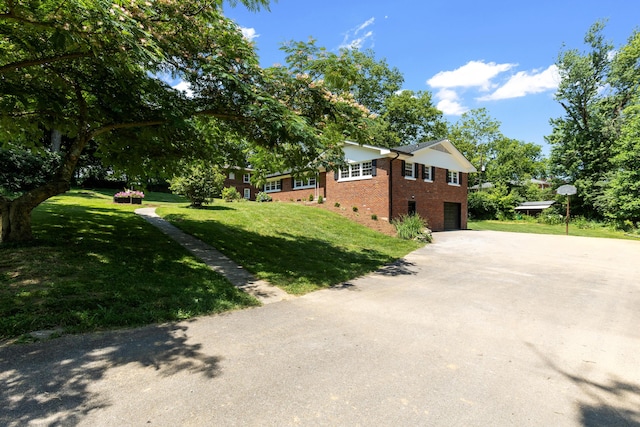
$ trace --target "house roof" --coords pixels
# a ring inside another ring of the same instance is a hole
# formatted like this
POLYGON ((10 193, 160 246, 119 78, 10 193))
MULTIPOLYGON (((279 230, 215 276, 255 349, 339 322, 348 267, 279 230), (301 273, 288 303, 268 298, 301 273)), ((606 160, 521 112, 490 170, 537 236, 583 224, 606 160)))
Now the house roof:
POLYGON ((397 152, 402 152, 400 153, 410 154, 420 150, 426 148, 433 146, 447 140, 443 139, 441 140, 437 140, 424 142, 417 144, 408 145, 395 147, 390 150, 397 152))
MULTIPOLYGON (((449 140, 442 139, 414 144, 389 148, 366 145, 350 141, 345 141, 345 145, 350 146, 355 148, 359 147, 369 152, 373 151, 379 156, 397 158, 404 160, 409 160, 413 158, 415 162, 456 170, 467 173, 477 172, 476 168, 465 158, 449 140)), ((352 161, 361 161, 360 157, 367 156, 364 154, 355 157, 352 161)))
POLYGON ((533 210, 540 209, 540 210, 548 208, 556 202, 552 200, 550 201, 534 201, 521 203, 518 207, 515 208, 515 210, 533 210))

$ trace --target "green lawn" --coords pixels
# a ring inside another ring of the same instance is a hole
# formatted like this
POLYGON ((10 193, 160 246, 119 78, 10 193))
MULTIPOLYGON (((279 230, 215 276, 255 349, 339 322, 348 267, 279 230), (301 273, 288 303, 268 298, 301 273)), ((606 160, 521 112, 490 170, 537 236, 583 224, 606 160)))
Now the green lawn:
MULTIPOLYGON (((564 235, 566 232, 566 228, 565 224, 553 225, 542 224, 527 220, 520 221, 516 220, 510 221, 486 220, 470 220, 468 223, 468 228, 474 230, 484 230, 542 234, 564 235)), ((608 227, 590 225, 589 228, 582 228, 570 223, 569 226, 569 235, 576 236, 624 239, 638 240, 638 235, 634 237, 619 230, 614 230, 608 227)))
POLYGON ((203 211, 184 207, 162 207, 157 210, 158 214, 189 233, 212 245, 259 277, 272 283, 293 294, 301 294, 349 280, 372 271, 383 265, 391 262, 422 246, 418 242, 402 240, 387 236, 345 219, 338 214, 314 207, 288 203, 228 203, 218 201, 203 211))
MULTIPOLYGON (((133 212, 140 205, 114 204, 111 197, 116 191, 88 191, 74 190, 43 203, 32 213, 33 229, 36 240, 26 245, 0 245, 0 339, 14 338, 35 330, 61 328, 66 333, 135 326, 159 322, 180 320, 199 315, 221 312, 259 304, 257 300, 237 290, 225 279, 211 270, 168 237, 133 212)), ((260 277, 270 281, 291 293, 300 294, 355 278, 405 255, 422 245, 382 235, 325 210, 286 203, 226 203, 218 200, 206 210, 189 209, 183 199, 168 194, 148 193, 142 207, 156 206, 159 213, 183 229, 210 243, 260 277)))
MULTIPOLYGON (((110 195, 115 192, 74 191, 51 199, 34 210, 32 219, 35 241, 26 245, 0 245, 0 338, 16 337, 31 331, 61 327, 66 332, 77 332, 139 325, 184 319, 199 315, 220 312, 259 304, 257 300, 237 290, 231 284, 133 212, 139 205, 114 204, 110 195)), ((144 206, 167 203, 166 195, 147 194, 144 206)))

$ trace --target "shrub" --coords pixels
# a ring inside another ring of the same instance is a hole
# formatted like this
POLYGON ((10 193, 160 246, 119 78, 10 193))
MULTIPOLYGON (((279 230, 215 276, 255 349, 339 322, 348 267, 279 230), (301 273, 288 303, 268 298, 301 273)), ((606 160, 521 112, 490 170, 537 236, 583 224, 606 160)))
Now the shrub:
POLYGON ((318 204, 323 204, 324 202, 323 196, 321 195, 319 195, 318 199, 317 203, 318 201, 318 204))
POLYGON ((554 213, 548 213, 542 212, 537 218, 537 222, 548 225, 556 225, 563 224, 565 221, 565 217, 562 215, 554 213))
POLYGON ((221 197, 227 202, 237 201, 241 199, 241 195, 235 187, 227 187, 222 190, 222 192, 221 197))
POLYGON ((270 202, 272 201, 272 197, 268 194, 264 192, 259 192, 256 196, 256 201, 259 202, 270 202))
POLYGON ((352 208, 353 212, 358 212, 358 208, 357 206, 353 206, 352 208))
POLYGON ((371 217, 372 220, 377 221, 378 219, 377 214, 372 214, 371 217))
POLYGON ((407 240, 413 240, 413 239, 429 243, 432 241, 431 231, 427 227, 427 221, 418 214, 414 214, 412 215, 404 215, 393 220, 392 223, 396 229, 399 238, 407 240))
POLYGON ((225 179, 224 175, 214 168, 204 164, 193 164, 185 167, 180 176, 174 176, 170 181, 170 190, 174 193, 184 196, 190 200, 192 207, 200 207, 204 204, 212 202, 214 198, 219 195, 225 179))
POLYGON ((339 202, 335 202, 334 205, 334 207, 338 208, 340 207, 340 203, 339 202))
POLYGON ((308 201, 311 202, 314 200, 314 195, 312 194, 310 194, 308 198, 308 201))

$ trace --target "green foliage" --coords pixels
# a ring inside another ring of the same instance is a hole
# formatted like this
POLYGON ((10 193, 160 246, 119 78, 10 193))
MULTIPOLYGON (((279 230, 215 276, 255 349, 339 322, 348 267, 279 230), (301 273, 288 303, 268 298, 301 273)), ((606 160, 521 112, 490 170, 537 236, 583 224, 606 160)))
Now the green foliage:
POLYGON ((371 217, 372 220, 377 221, 378 219, 378 218, 377 214, 372 214, 371 217))
POLYGON ((509 185, 522 184, 530 178, 544 176, 546 172, 546 165, 542 157, 542 148, 538 145, 508 138, 503 135, 500 130, 500 123, 489 116, 486 109, 480 108, 464 113, 456 123, 450 127, 448 138, 476 168, 480 173, 469 175, 469 186, 479 185, 488 182, 495 184, 509 185))
POLYGON ((486 191, 473 191, 468 194, 468 209, 469 217, 475 219, 501 219, 512 218, 514 214, 514 208, 517 204, 517 197, 513 192, 509 192, 506 186, 502 185, 498 185, 486 191))
POLYGON ((314 195, 312 194, 311 193, 308 197, 308 201, 311 202, 314 200, 314 195))
POLYGON ((357 206, 353 206, 352 209, 352 211, 357 213, 358 212, 358 208, 357 206))
POLYGON ((338 53, 333 53, 315 45, 314 41, 291 43, 283 47, 292 71, 297 74, 308 75, 314 82, 321 82, 330 90, 343 97, 350 97, 373 113, 368 141, 360 141, 383 146, 397 146, 441 138, 446 135, 446 124, 441 112, 434 106, 431 93, 424 91, 401 91, 404 79, 399 69, 390 67, 385 59, 377 60, 372 50, 343 49, 338 53))
POLYGON ((181 195, 190 200, 192 207, 200 208, 204 204, 212 203, 215 197, 218 197, 221 193, 225 177, 218 169, 201 163, 190 165, 184 168, 180 176, 174 176, 170 181, 170 188, 173 193, 181 195))
POLYGON ((317 203, 318 201, 318 204, 322 204, 324 203, 324 199, 322 195, 319 195, 318 199, 317 203))
POLYGON ((341 206, 339 202, 335 202, 334 205, 334 207, 339 208, 341 206))
POLYGON ((639 206, 634 206, 638 191, 624 182, 637 182, 630 171, 638 168, 638 161, 634 154, 635 149, 623 135, 630 128, 637 127, 637 120, 629 108, 638 105, 638 82, 640 78, 640 34, 635 32, 627 44, 616 52, 612 44, 603 38, 604 23, 598 22, 588 30, 584 40, 589 50, 583 53, 575 49, 564 50, 560 52, 557 63, 561 78, 556 97, 565 111, 565 116, 552 120, 553 132, 547 139, 552 146, 550 159, 554 174, 574 184, 579 189, 574 212, 592 217, 638 218, 639 206), (624 161, 625 156, 632 161, 624 161))
POLYGON ((221 196, 224 201, 229 202, 237 201, 241 200, 242 197, 238 190, 234 187, 226 187, 222 189, 221 196))
POLYGON ((611 161, 613 168, 608 177, 603 194, 597 202, 608 218, 620 221, 629 220, 633 222, 640 222, 640 105, 633 105, 625 109, 625 122, 621 131, 621 136, 616 149, 617 153, 611 161))
POLYGON ((426 220, 416 213, 411 215, 404 215, 392 220, 392 223, 396 229, 399 238, 406 240, 416 240, 424 242, 432 242, 432 237, 430 231, 427 229, 428 225, 426 220))
POLYGON ((271 202, 272 200, 272 198, 268 193, 264 192, 259 192, 256 196, 256 201, 259 202, 271 202))
MULTIPOLYGON (((36 204, 68 189, 80 157, 91 141, 97 158, 129 176, 167 177, 179 172, 183 161, 205 160, 225 164, 240 157, 229 153, 254 153, 259 171, 308 168, 324 152, 328 162, 338 158, 337 142, 347 138, 363 142, 368 141, 370 116, 368 110, 345 93, 333 93, 326 85, 284 67, 261 69, 253 44, 243 36, 240 27, 223 15, 222 2, 187 2, 176 0, 153 2, 142 0, 115 3, 93 0, 36 0, 28 2, 6 2, 0 17, 0 145, 54 152, 59 150, 62 161, 46 184, 30 190, 30 202, 19 207, 28 215, 36 204), (190 85, 190 95, 170 87, 160 76, 167 76, 190 85)), ((266 0, 241 0, 251 10, 269 4, 266 0)), ((29 238, 31 230, 11 235, 11 239, 29 238)))
POLYGON ((54 174, 56 169, 60 163, 60 156, 56 153, 46 152, 36 152, 15 147, 3 148, 0 145, 0 195, 10 199, 18 197, 25 192, 45 184, 54 174))

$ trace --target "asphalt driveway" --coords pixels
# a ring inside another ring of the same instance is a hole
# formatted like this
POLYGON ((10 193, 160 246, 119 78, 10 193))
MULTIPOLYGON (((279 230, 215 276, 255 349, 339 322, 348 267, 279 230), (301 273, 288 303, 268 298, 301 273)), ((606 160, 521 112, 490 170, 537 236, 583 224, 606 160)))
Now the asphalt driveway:
POLYGON ((640 425, 640 242, 491 232, 462 231, 436 234, 437 243, 413 253, 403 262, 336 288, 257 308, 180 323, 118 332, 67 337, 31 345, 0 347, 0 425, 174 426, 237 425, 402 425, 459 426, 479 425, 555 426, 640 425))

